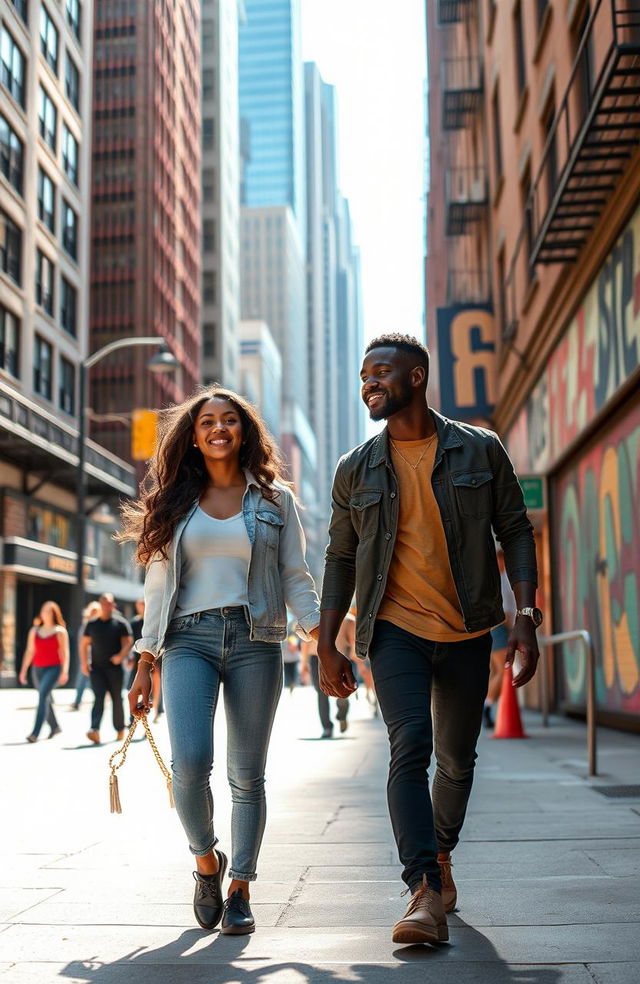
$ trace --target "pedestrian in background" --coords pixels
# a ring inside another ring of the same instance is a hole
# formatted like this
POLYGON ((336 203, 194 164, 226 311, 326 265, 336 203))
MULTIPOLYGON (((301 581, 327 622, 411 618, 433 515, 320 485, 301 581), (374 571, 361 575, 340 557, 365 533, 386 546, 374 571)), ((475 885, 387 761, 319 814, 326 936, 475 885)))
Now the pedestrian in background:
POLYGON ((83 672, 89 673, 94 696, 94 703, 91 715, 91 726, 86 736, 95 744, 100 744, 100 731, 106 694, 110 694, 112 705, 112 719, 118 740, 123 740, 125 732, 125 720, 122 690, 124 681, 123 662, 127 657, 132 644, 132 631, 128 622, 117 612, 113 594, 105 593, 99 599, 100 612, 98 616, 87 623, 81 642, 80 659, 83 672))
POLYGON ((299 679, 299 674, 298 670, 300 661, 301 646, 300 639, 293 630, 288 633, 287 637, 281 644, 284 671, 283 686, 288 689, 291 694, 295 688, 299 679))
MULTIPOLYGON (((304 672, 308 672, 317 694, 317 706, 322 730, 320 739, 332 739, 334 729, 329 698, 320 685, 317 642, 312 639, 302 644, 302 667, 304 672)), ((336 648, 349 660, 353 654, 353 627, 355 620, 348 614, 342 624, 336 643, 336 648)), ((344 697, 337 697, 336 720, 339 726, 340 733, 345 733, 348 727, 349 699, 344 697)))
POLYGON ((429 408, 426 397, 429 366, 429 351, 416 338, 390 333, 369 343, 361 369, 361 394, 372 420, 388 420, 385 430, 339 460, 332 489, 332 513, 323 584, 319 651, 321 683, 327 694, 345 698, 356 688, 351 663, 336 649, 336 637, 355 590, 357 602, 356 647, 361 658, 370 655, 377 696, 390 739, 388 799, 394 834, 411 898, 405 914, 394 926, 391 939, 398 944, 448 940, 446 912, 456 907, 457 892, 451 873, 451 852, 458 842, 471 790, 489 672, 492 627, 504 620, 493 532, 503 548, 506 567, 518 605, 505 659, 511 664, 517 648, 522 664, 513 684, 520 687, 533 677, 539 656, 535 630, 543 615, 535 606, 537 571, 534 539, 520 487, 506 451, 492 431, 447 419, 429 408), (432 803, 427 772, 435 743, 436 761, 432 803))
POLYGON ((100 609, 100 605, 98 601, 92 601, 87 605, 82 614, 82 622, 77 634, 78 668, 76 678, 76 691, 73 703, 70 705, 70 709, 77 711, 80 706, 85 689, 90 682, 89 675, 84 673, 81 663, 80 654, 81 642, 87 622, 98 616, 100 609))
POLYGON ((238 935, 252 932, 256 926, 249 902, 266 820, 265 766, 272 725, 282 689, 283 668, 280 643, 287 635, 287 606, 296 618, 296 630, 306 639, 319 623, 319 601, 304 558, 305 542, 294 495, 281 476, 281 459, 256 409, 234 392, 213 386, 166 412, 158 445, 138 502, 124 507, 124 537, 138 543, 138 559, 146 565, 145 591, 146 607, 142 638, 135 644, 140 656, 137 674, 128 697, 132 714, 149 711, 153 662, 162 653, 164 698, 172 752, 173 790, 176 808, 196 863, 194 913, 200 927, 211 930, 221 921, 222 934, 238 935), (227 720, 227 771, 232 797, 232 846, 231 881, 225 901, 221 892, 228 857, 217 849, 210 778, 214 755, 213 725, 221 683, 227 720))
POLYGON ((43 605, 29 632, 19 678, 21 684, 26 684, 29 667, 33 665, 38 689, 38 703, 35 721, 32 731, 27 737, 28 742, 33 743, 37 741, 42 727, 46 718, 50 728, 50 733, 47 737, 52 738, 61 731, 54 711, 52 692, 55 686, 64 684, 68 681, 69 659, 69 641, 65 622, 58 604, 52 601, 47 601, 43 605))
POLYGON ((500 697, 508 649, 509 635, 514 625, 517 605, 504 565, 504 559, 502 551, 498 551, 498 560, 503 608, 505 613, 505 621, 491 630, 492 644, 490 663, 490 672, 487 695, 484 706, 483 717, 484 726, 488 729, 493 729, 495 724, 493 712, 496 704, 500 697))

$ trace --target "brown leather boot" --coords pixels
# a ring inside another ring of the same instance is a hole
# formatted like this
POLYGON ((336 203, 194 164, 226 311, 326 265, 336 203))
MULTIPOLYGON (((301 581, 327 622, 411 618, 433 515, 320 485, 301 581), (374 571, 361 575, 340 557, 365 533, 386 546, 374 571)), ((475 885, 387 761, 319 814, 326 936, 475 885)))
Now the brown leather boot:
POLYGON ((410 944, 444 942, 449 939, 447 922, 441 895, 427 886, 426 875, 423 875, 422 886, 413 893, 405 914, 395 925, 392 932, 392 939, 393 943, 410 944))
POLYGON ((442 886, 442 898, 444 909, 446 913, 452 912, 455 908, 457 903, 457 889, 451 873, 452 864, 450 854, 438 854, 437 861, 440 867, 442 886))

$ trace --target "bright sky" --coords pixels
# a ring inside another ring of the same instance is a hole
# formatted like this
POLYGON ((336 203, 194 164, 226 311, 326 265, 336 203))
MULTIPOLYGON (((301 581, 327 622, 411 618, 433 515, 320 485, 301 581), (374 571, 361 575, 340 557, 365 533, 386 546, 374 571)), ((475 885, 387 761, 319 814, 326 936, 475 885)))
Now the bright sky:
POLYGON ((305 61, 316 61, 324 81, 336 86, 339 124, 338 156, 341 192, 350 200, 355 242, 361 248, 365 338, 387 331, 401 331, 423 337, 424 83, 426 72, 424 0, 330 0, 302 0, 303 54, 305 61))

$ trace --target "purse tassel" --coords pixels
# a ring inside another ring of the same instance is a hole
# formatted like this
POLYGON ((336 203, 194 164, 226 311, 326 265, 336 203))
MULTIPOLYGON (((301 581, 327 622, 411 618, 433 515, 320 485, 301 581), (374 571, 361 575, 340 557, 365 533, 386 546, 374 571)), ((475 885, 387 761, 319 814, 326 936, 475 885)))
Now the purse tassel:
POLYGON ((170 807, 175 809, 175 804, 173 795, 172 784, 172 780, 170 776, 167 780, 167 786, 169 795, 170 807))
POLYGON ((109 779, 110 803, 110 812, 120 814, 122 813, 122 808, 119 793, 118 778, 115 772, 112 772, 109 779))

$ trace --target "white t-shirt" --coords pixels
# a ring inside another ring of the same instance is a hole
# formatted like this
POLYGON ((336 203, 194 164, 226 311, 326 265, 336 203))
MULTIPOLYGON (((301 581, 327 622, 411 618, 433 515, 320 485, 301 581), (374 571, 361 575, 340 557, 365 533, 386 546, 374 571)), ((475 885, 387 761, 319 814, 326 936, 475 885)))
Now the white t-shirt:
POLYGON ((181 576, 175 615, 184 616, 215 608, 248 605, 247 585, 251 546, 242 512, 223 520, 213 518, 198 506, 184 529, 181 540, 181 576))

